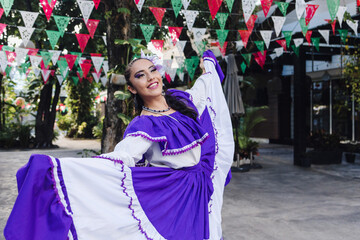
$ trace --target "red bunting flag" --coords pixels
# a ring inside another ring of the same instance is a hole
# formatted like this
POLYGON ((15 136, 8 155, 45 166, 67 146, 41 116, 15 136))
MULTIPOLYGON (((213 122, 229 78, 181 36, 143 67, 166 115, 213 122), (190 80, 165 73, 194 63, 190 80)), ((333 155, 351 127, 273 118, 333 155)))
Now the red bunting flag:
POLYGON ((157 21, 160 27, 161 27, 162 23, 162 21, 164 14, 166 10, 165 8, 151 7, 149 7, 149 8, 153 14, 157 21))
POLYGON ((83 76, 82 78, 79 72, 76 72, 77 75, 80 83, 82 82, 83 76))
POLYGON ((15 52, 5 51, 6 53, 7 59, 9 63, 11 63, 15 60, 16 56, 16 53, 15 52))
POLYGON ((0 45, 0 52, 2 49, 3 45, 0 45))
POLYGON ((286 40, 284 39, 280 39, 282 40, 276 40, 277 43, 283 47, 284 51, 287 51, 286 44, 286 40))
POLYGON ((335 31, 336 19, 332 21, 331 19, 325 19, 325 21, 326 21, 330 24, 331 24, 332 29, 333 33, 333 35, 335 35, 335 31))
POLYGON ((39 49, 30 48, 26 48, 29 49, 28 54, 29 56, 33 55, 33 56, 37 55, 37 54, 39 50, 39 49))
POLYGON ((253 54, 255 58, 255 60, 261 67, 262 69, 264 65, 266 60, 266 55, 267 49, 266 51, 265 49, 263 54, 261 51, 254 53, 253 54))
POLYGON ((357 6, 360 6, 360 0, 357 0, 357 6))
POLYGON ((84 61, 81 65, 80 63, 80 66, 83 72, 83 77, 86 77, 90 70, 92 66, 92 64, 84 61))
POLYGON ((100 57, 103 55, 100 53, 91 53, 89 54, 93 57, 100 57))
POLYGON ((151 40, 151 42, 156 49, 161 52, 163 48, 164 40, 151 40))
POLYGON ((135 0, 135 4, 137 5, 138 4, 140 0, 135 0))
POLYGON ((319 6, 320 5, 311 4, 307 4, 306 9, 305 22, 307 26, 308 24, 313 17, 315 13, 319 6))
POLYGON ((175 46, 177 42, 179 39, 181 32, 183 28, 184 27, 168 27, 172 41, 174 46, 175 46))
POLYGON ((219 42, 216 42, 216 44, 219 48, 222 55, 223 56, 225 57, 226 53, 226 49, 227 47, 228 41, 225 41, 222 47, 221 46, 219 42))
POLYGON ((251 33, 253 30, 255 24, 256 18, 257 20, 257 15, 251 15, 246 23, 246 25, 251 35, 251 33))
POLYGON ((169 74, 165 73, 165 77, 169 84, 170 82, 171 84, 171 78, 169 74))
POLYGON ((65 56, 66 62, 68 63, 69 69, 70 70, 72 69, 77 58, 77 55, 68 54, 66 55, 65 56))
POLYGON ((99 5, 101 1, 102 0, 93 0, 96 11, 97 10, 99 5))
POLYGON ((0 34, 1 36, 3 32, 7 25, 7 24, 0 23, 0 34))
POLYGON ((51 70, 51 76, 54 76, 55 74, 55 70, 51 70))
POLYGON ((244 47, 246 48, 250 35, 251 35, 251 31, 247 30, 238 30, 239 33, 241 37, 244 47))
POLYGON ((45 14, 48 21, 50 20, 52 13, 53 10, 56 3, 56 0, 51 0, 51 4, 49 4, 48 0, 40 0, 40 2, 43 8, 43 10, 45 14))
POLYGON ((266 17, 272 4, 273 0, 261 0, 261 3, 262 7, 265 17, 266 17))
POLYGON ((0 8, 0 20, 4 12, 4 9, 2 8, 0 8))
POLYGON ((87 44, 89 39, 90 39, 90 35, 88 34, 75 34, 79 43, 80 48, 82 53, 83 53, 85 48, 87 44))
POLYGON ((43 70, 48 70, 50 66, 51 65, 47 65, 47 66, 46 68, 43 60, 40 62, 40 68, 43 70))
MULTIPOLYGON (((89 19, 88 20, 86 24, 86 26, 92 39, 93 39, 94 35, 100 21, 101 20, 89 19)), ((85 23, 85 20, 84 21, 85 23)))
POLYGON ((102 68, 100 68, 99 72, 96 72, 96 70, 94 67, 94 71, 92 73, 96 74, 97 78, 100 79, 101 73, 102 72, 102 68))
POLYGON ((217 13, 222 3, 222 0, 207 0, 208 2, 208 4, 210 11, 212 19, 213 20, 214 20, 217 13))
POLYGON ((306 39, 309 44, 310 46, 311 44, 311 40, 312 30, 308 30, 305 37, 306 39))
POLYGON ((51 70, 46 69, 42 69, 41 72, 41 73, 43 77, 44 84, 46 84, 48 82, 50 74, 51 74, 51 70))

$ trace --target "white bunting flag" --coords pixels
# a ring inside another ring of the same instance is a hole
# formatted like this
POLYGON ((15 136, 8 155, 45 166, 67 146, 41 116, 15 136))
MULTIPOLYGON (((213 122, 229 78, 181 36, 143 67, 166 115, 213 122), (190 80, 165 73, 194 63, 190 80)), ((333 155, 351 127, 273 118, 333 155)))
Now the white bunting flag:
POLYGON ((67 75, 69 70, 69 67, 67 67, 61 72, 60 72, 64 79, 65 78, 66 78, 67 75))
POLYGON ((278 37, 281 31, 283 26, 286 19, 286 17, 278 16, 273 16, 271 17, 274 23, 275 33, 276 33, 276 37, 278 37))
POLYGON ((181 68, 184 64, 184 57, 182 56, 177 56, 176 55, 175 60, 178 66, 178 68, 181 68))
POLYGON ((24 42, 25 47, 28 43, 35 29, 35 28, 18 26, 18 29, 20 33, 21 37, 24 42))
POLYGON ((184 10, 182 11, 185 17, 187 26, 190 31, 192 31, 192 30, 195 20, 199 13, 199 11, 195 10, 184 10))
POLYGON ((173 82, 175 79, 176 74, 177 70, 176 68, 171 68, 166 71, 167 73, 170 77, 173 82))
POLYGON ((7 62, 7 57, 5 51, 0 51, 0 64, 1 72, 3 72, 4 73, 6 69, 8 61, 7 62))
POLYGON ((15 50, 16 56, 16 62, 19 67, 22 63, 24 63, 25 62, 27 55, 29 51, 29 49, 21 48, 17 48, 16 46, 15 50))
POLYGON ((276 54, 277 57, 281 56, 283 54, 284 50, 285 49, 281 47, 279 48, 275 48, 274 50, 276 54))
POLYGON ((102 64, 104 60, 104 57, 96 56, 91 56, 92 61, 95 68, 96 72, 99 72, 101 68, 102 64))
POLYGON ((273 31, 271 30, 261 30, 260 33, 263 39, 267 49, 268 48, 269 48, 271 38, 273 31))
POLYGON ((48 50, 48 52, 50 52, 52 56, 51 60, 52 60, 53 65, 55 66, 60 56, 61 52, 60 50, 48 50))
POLYGON ((235 41, 237 51, 241 51, 241 50, 244 46, 243 41, 241 40, 237 41, 235 41))
POLYGON ((83 64, 85 60, 86 62, 87 58, 85 57, 80 57, 79 62, 79 64, 83 64))
POLYGON ((140 12, 141 12, 143 4, 144 4, 145 0, 139 0, 137 1, 135 0, 135 3, 139 11, 140 12), (136 3, 137 2, 139 3, 136 3))
POLYGON ((59 85, 62 85, 62 83, 64 79, 61 75, 56 75, 57 79, 59 83, 59 85))
POLYGON ((93 1, 79 0, 77 1, 81 12, 85 22, 86 25, 88 20, 89 19, 94 7, 94 3, 93 1))
POLYGON ((182 3, 185 10, 187 10, 188 7, 191 1, 192 0, 181 0, 182 3))
POLYGON ((179 72, 181 71, 177 71, 177 74, 180 80, 183 81, 184 79, 184 71, 179 72))
POLYGON ((38 77, 40 73, 40 68, 33 68, 33 71, 36 77, 38 77))
POLYGON ((242 5, 244 17, 245 23, 248 22, 248 21, 254 10, 256 6, 256 2, 258 1, 255 0, 242 0, 242 5))
POLYGON ((32 28, 34 24, 34 23, 37 18, 39 14, 38 12, 21 11, 20 12, 20 13, 22 17, 25 27, 32 28))
POLYGON ((296 0, 295 8, 296 10, 296 14, 299 21, 304 12, 306 8, 306 4, 304 0, 296 0))
POLYGON ((202 41, 202 40, 204 37, 206 30, 206 28, 192 28, 192 31, 194 36, 194 40, 195 42, 198 41, 202 41))
POLYGON ((103 67, 102 65, 105 75, 106 76, 109 69, 108 62, 109 61, 103 61, 103 67))
POLYGON ((342 26, 343 18, 345 11, 346 13, 347 7, 345 6, 339 6, 338 11, 336 15, 338 19, 338 22, 340 26, 341 29, 342 26))
POLYGON ((100 74, 95 73, 97 72, 92 72, 92 75, 96 83, 98 83, 100 78, 100 74))
POLYGON ((321 30, 319 29, 318 31, 322 36, 325 40, 328 45, 329 45, 329 34, 330 30, 321 30))
POLYGON ((163 62, 163 66, 165 66, 165 71, 167 72, 170 68, 171 70, 172 60, 173 59, 164 59, 163 62))
POLYGON ((43 78, 44 83, 46 84, 48 80, 51 73, 51 70, 50 69, 46 70, 48 69, 42 69, 40 70, 43 78))
POLYGON ((346 20, 346 22, 351 28, 354 32, 355 36, 359 35, 358 34, 358 30, 357 32, 358 26, 358 20, 352 20, 355 22, 349 21, 351 20, 346 20))
POLYGON ((302 38, 295 38, 297 39, 293 39, 293 40, 295 47, 298 47, 303 43, 304 39, 302 38))
POLYGON ((42 60, 42 57, 40 56, 31 55, 29 56, 30 58, 31 65, 33 69, 35 68, 39 68, 38 67, 42 60))
POLYGON ((270 54, 271 59, 273 60, 277 57, 276 53, 271 53, 273 54, 270 54))
POLYGON ((178 41, 177 40, 176 46, 181 54, 182 53, 183 53, 186 43, 186 41, 182 40, 178 41))
POLYGON ((106 36, 102 36, 102 38, 104 42, 105 45, 107 45, 107 43, 106 36))
POLYGON ((106 86, 107 82, 108 81, 106 77, 101 77, 101 79, 100 79, 104 87, 106 86))

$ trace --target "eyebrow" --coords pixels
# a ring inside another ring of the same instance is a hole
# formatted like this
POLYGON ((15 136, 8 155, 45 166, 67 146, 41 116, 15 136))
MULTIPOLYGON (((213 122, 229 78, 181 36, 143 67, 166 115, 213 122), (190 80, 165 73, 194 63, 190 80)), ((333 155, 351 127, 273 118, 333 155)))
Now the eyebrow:
MULTIPOLYGON (((139 73, 142 72, 144 72, 144 70, 140 70, 136 72, 135 71, 134 76, 139 73)), ((154 67, 155 67, 155 65, 151 65, 148 69, 150 69, 154 67)))

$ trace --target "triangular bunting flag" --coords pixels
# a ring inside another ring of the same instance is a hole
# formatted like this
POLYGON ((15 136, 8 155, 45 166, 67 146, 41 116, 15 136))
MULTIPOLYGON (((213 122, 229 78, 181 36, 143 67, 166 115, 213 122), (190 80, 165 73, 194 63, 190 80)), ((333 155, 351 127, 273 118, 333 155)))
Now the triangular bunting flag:
POLYGON ((273 32, 272 30, 261 30, 260 33, 262 37, 267 48, 269 48, 271 37, 271 36, 273 32))
POLYGON ((185 80, 184 79, 184 67, 180 68, 178 68, 176 73, 177 73, 178 76, 181 81, 185 80))
POLYGON ((252 0, 242 0, 242 7, 244 16, 245 24, 248 21, 254 10, 256 6, 256 1, 252 0))
POLYGON ((72 79, 75 86, 77 86, 79 81, 79 78, 75 76, 72 76, 72 79))
POLYGON ((178 41, 181 34, 181 32, 183 28, 184 27, 168 27, 172 41, 174 46, 175 46, 177 41, 178 41))
POLYGON ((80 64, 81 69, 83 73, 83 78, 85 78, 89 72, 92 66, 92 64, 90 63, 84 63, 80 64))
POLYGON ((76 55, 68 54, 64 56, 66 57, 65 58, 67 63, 70 70, 72 69, 76 60, 78 56, 76 55))
POLYGON ((38 56, 30 55, 32 56, 29 56, 32 68, 35 69, 33 68, 38 68, 39 65, 42 60, 42 57, 38 56))
POLYGON ((96 72, 100 72, 101 71, 101 67, 103 63, 104 59, 104 57, 96 56, 91 56, 91 59, 93 63, 94 67, 96 71, 96 72))
POLYGON ((58 61, 57 60, 57 64, 60 70, 60 74, 62 75, 64 79, 67 77, 67 74, 69 70, 69 67, 67 61, 65 57, 60 57, 58 61))
POLYGON ((208 1, 208 5, 210 10, 210 15, 211 13, 212 20, 214 20, 219 9, 221 5, 223 0, 206 0, 208 1))
POLYGON ((286 42, 286 45, 289 49, 290 45, 290 44, 292 36, 292 31, 282 31, 283 34, 285 38, 286 42))
POLYGON ((206 28, 192 28, 192 30, 194 37, 194 41, 201 41, 204 37, 206 30, 206 28))
POLYGON ((245 61, 248 67, 249 65, 250 67, 251 58, 252 54, 250 53, 246 53, 248 54, 241 54, 245 61))
POLYGON ((93 1, 79 0, 77 1, 81 12, 84 19, 85 24, 87 24, 88 19, 89 19, 91 14, 94 7, 94 3, 93 1))
POLYGON ((157 21, 160 27, 161 27, 162 23, 162 20, 164 15, 166 11, 166 8, 153 7, 149 7, 149 8, 153 14, 157 21))
POLYGON ((178 68, 182 68, 184 66, 184 62, 185 60, 183 56, 175 56, 175 60, 178 66, 178 68))
POLYGON ((67 27, 71 18, 66 16, 61 16, 53 15, 55 22, 58 28, 60 33, 61 33, 61 37, 63 37, 65 32, 65 30, 67 27))
POLYGON ((95 9, 97 10, 99 5, 101 1, 102 0, 93 0, 95 9))
POLYGON ((262 69, 264 65, 266 60, 266 51, 267 53, 266 49, 262 54, 262 52, 258 52, 254 53, 253 54, 255 58, 255 60, 259 65, 262 69))
POLYGON ((331 24, 332 29, 333 33, 334 36, 335 34, 335 30, 336 20, 326 19, 324 20, 326 21, 330 24, 331 24))
POLYGON ((38 53, 39 49, 30 48, 26 48, 29 49, 28 55, 30 56, 31 55, 37 55, 37 51, 38 53))
POLYGON ((323 30, 319 29, 318 31, 322 36, 325 40, 328 45, 329 45, 329 31, 331 30, 323 30))
POLYGON ((316 50, 319 51, 319 49, 320 37, 315 37, 311 38, 313 45, 314 45, 316 50))
POLYGON ((1 0, 1 4, 5 13, 6 17, 7 17, 12 7, 14 0, 1 0))
POLYGON ((56 75, 58 81, 60 86, 62 85, 64 78, 60 75, 56 75))
POLYGON ((287 7, 288 9, 289 3, 287 2, 275 2, 277 5, 279 9, 285 18, 287 11, 287 7))
POLYGON ((341 29, 342 25, 342 24, 345 11, 346 13, 347 7, 345 6, 339 6, 338 9, 336 16, 338 20, 338 21, 339 24, 341 29))
POLYGON ((256 18, 257 20, 257 15, 251 15, 246 23, 246 25, 249 31, 252 32, 255 24, 256 18))
POLYGON ((51 59, 53 64, 53 66, 55 66, 60 56, 61 52, 60 50, 48 50, 51 54, 52 55, 51 59))
POLYGON ((48 36, 52 49, 54 49, 61 35, 62 34, 58 31, 46 30, 46 32, 48 36))
POLYGON ((280 39, 282 40, 276 40, 276 42, 284 48, 284 51, 287 51, 286 40, 284 39, 280 39))
POLYGON ((201 41, 197 41, 196 43, 195 41, 195 44, 199 53, 200 56, 202 56, 202 55, 205 51, 206 50, 206 46, 205 42, 201 41))
POLYGON ((216 31, 219 41, 221 47, 223 47, 223 45, 226 40, 229 30, 222 30, 216 29, 216 31))
POLYGON ((338 31, 340 35, 341 41, 342 39, 343 44, 346 44, 346 37, 347 39, 348 30, 346 29, 338 29, 338 31))
POLYGON ((306 39, 310 46, 311 44, 311 40, 312 30, 311 30, 307 31, 307 32, 305 36, 306 39))
POLYGON ((286 17, 277 16, 273 16, 271 17, 274 23, 275 32, 277 37, 278 37, 280 33, 286 19, 286 17))
MULTIPOLYGON (((103 77, 100 79, 104 87, 106 87, 106 85, 108 81, 109 80, 105 77, 103 77)), ((141 1, 142 0, 140 0, 140 1, 141 1)))
POLYGON ((307 4, 306 8, 305 21, 306 25, 308 25, 308 24, 313 17, 315 13, 319 6, 320 5, 311 4, 307 4))
POLYGON ((249 38, 251 34, 251 32, 247 30, 238 30, 239 33, 241 37, 244 47, 246 48, 249 38))
POLYGON ((102 36, 103 41, 106 46, 107 44, 106 36, 102 36))
POLYGON ((354 21, 348 20, 346 20, 346 22, 351 28, 354 32, 355 36, 359 35, 358 34, 358 29, 357 31, 358 27, 358 20, 352 20, 354 21))
POLYGON ((79 65, 79 62, 82 63, 81 59, 82 57, 82 53, 78 52, 70 52, 70 54, 75 55, 77 56, 74 63, 75 66, 79 65))
POLYGON ((45 85, 48 81, 49 77, 51 73, 51 70, 43 69, 41 69, 41 72, 43 79, 45 85))
POLYGON ((302 38, 296 38, 298 39, 293 39, 293 41, 296 48, 297 46, 297 48, 303 43, 304 39, 302 38))
POLYGON ((308 26, 307 26, 304 18, 302 18, 299 20, 303 35, 306 36, 307 30, 308 32, 308 26))
POLYGON ((151 42, 156 49, 161 52, 163 48, 164 40, 151 40, 151 42))
POLYGON ((98 83, 100 78, 101 72, 101 68, 100 70, 97 74, 97 72, 92 72, 92 75, 95 80, 96 83, 98 83))
POLYGON ((261 0, 261 3, 262 7, 265 17, 266 17, 272 4, 272 1, 274 0, 261 0))
POLYGON ((45 66, 45 68, 48 68, 48 66, 51 60, 52 56, 53 55, 49 52, 45 51, 40 51, 40 54, 43 60, 43 62, 45 66))
POLYGON ((18 29, 20 33, 21 37, 24 42, 25 47, 28 43, 35 29, 36 28, 30 28, 18 26, 18 29))
POLYGON ((246 70, 246 66, 247 67, 245 62, 242 62, 240 66, 241 66, 242 73, 244 74, 246 70))
POLYGON ((280 48, 275 48, 274 50, 276 54, 277 57, 281 56, 283 54, 284 50, 282 47, 278 47, 280 48))
POLYGON ((340 0, 327 0, 327 3, 329 12, 331 19, 331 20, 335 20, 335 18, 339 8, 340 0))
POLYGON ((296 0, 295 6, 296 12, 296 14, 299 21, 301 17, 302 17, 303 13, 304 12, 306 8, 306 4, 304 0, 296 0))
POLYGON ((239 41, 235 41, 236 46, 236 50, 238 51, 242 51, 241 50, 244 46, 242 41, 241 40, 239 41))
POLYGON ((155 26, 154 25, 140 24, 140 27, 147 43, 150 42, 155 26))
POLYGON ((226 50, 228 42, 226 42, 228 41, 224 42, 223 46, 220 46, 220 44, 218 41, 217 44, 223 57, 225 57, 226 53, 226 50))
POLYGON ((2 8, 0 8, 0 20, 4 12, 4 9, 2 8))
POLYGON ((264 52, 264 41, 254 41, 254 42, 257 47, 259 51, 264 52))
POLYGON ((106 76, 109 69, 108 62, 109 61, 103 61, 103 68, 105 75, 106 76))
POLYGON ((27 57, 27 54, 29 50, 24 48, 15 48, 16 57, 16 61, 18 66, 24 63, 27 57))
POLYGON ((4 31, 7 25, 7 24, 0 23, 0 34, 1 36, 4 31))
POLYGON ((187 10, 189 5, 191 1, 192 0, 181 0, 182 3, 185 10, 187 10))
POLYGON ((185 17, 187 26, 190 31, 192 31, 192 30, 195 20, 199 13, 199 11, 195 10, 184 10, 183 12, 185 17))
POLYGON ((216 17, 218 21, 219 25, 221 29, 224 29, 225 27, 226 22, 229 15, 229 13, 217 13, 216 17))
POLYGON ((83 53, 85 48, 87 44, 89 39, 90 39, 90 35, 88 34, 75 34, 79 43, 80 48, 82 53, 83 53))
POLYGON ((86 26, 88 30, 89 34, 92 37, 90 38, 94 38, 94 35, 100 21, 101 20, 89 19, 88 20, 86 26))
POLYGON ((233 6, 234 0, 226 0, 226 3, 230 14, 232 12, 232 8, 233 6))
POLYGON ((22 17, 25 27, 32 28, 34 23, 37 18, 39 14, 38 12, 21 11, 19 11, 22 17))
POLYGON ((50 4, 48 0, 40 0, 40 2, 43 8, 43 10, 47 19, 47 21, 49 21, 51 17, 52 13, 53 10, 56 3, 56 0, 51 0, 50 4))
POLYGON ((291 46, 297 57, 299 57, 299 47, 294 46, 296 45, 291 45, 291 46))
POLYGON ((6 53, 4 51, 0 51, 0 69, 2 73, 4 73, 6 69, 7 63, 8 62, 7 59, 6 53))
POLYGON ((179 12, 180 12, 182 5, 182 4, 181 0, 171 0, 172 5, 175 16, 177 18, 179 12))

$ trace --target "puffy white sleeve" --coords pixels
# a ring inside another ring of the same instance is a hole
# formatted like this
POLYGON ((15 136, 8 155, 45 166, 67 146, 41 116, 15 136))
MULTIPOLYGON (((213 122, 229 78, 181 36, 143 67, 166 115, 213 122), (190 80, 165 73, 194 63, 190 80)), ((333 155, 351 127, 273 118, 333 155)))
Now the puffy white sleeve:
POLYGON ((128 136, 118 143, 115 147, 114 151, 112 152, 100 155, 100 157, 105 158, 111 159, 115 161, 120 161, 124 164, 130 167, 134 167, 137 162, 143 159, 143 155, 151 147, 152 143, 152 142, 145 139, 145 138, 138 136, 128 136))

